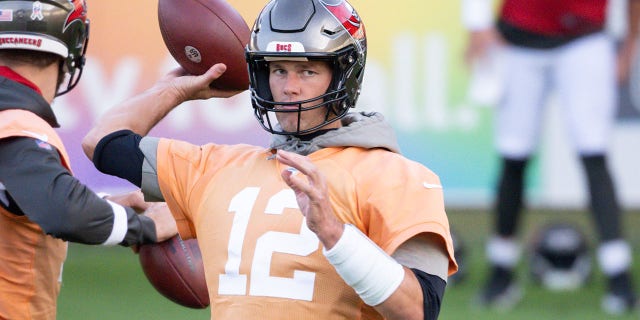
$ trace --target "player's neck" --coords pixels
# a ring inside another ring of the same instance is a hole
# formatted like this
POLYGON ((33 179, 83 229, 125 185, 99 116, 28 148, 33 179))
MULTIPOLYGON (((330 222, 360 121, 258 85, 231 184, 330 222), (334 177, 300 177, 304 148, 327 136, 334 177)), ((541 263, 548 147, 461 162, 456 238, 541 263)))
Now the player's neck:
POLYGON ((51 103, 55 95, 57 87, 58 71, 58 65, 55 63, 43 68, 28 64, 12 64, 6 65, 13 71, 32 83, 34 85, 40 90, 42 95, 47 102, 51 103))

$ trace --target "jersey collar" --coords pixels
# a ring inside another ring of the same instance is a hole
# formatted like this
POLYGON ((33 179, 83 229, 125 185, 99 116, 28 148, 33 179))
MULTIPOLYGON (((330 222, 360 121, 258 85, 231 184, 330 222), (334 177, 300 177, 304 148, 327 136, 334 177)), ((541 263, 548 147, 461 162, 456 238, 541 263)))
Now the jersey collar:
POLYGON ((10 68, 6 66, 0 66, 0 76, 10 79, 26 86, 32 89, 42 95, 42 93, 39 87, 29 80, 25 78, 10 68))

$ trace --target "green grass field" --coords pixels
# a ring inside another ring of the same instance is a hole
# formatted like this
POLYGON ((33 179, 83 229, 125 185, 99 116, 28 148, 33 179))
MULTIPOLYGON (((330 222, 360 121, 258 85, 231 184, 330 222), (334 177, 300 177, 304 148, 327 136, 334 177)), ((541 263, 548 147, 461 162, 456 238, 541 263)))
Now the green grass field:
MULTIPOLYGON (((64 270, 64 279, 59 304, 58 319, 65 320, 84 319, 109 320, 149 319, 159 320, 168 319, 209 319, 209 309, 198 310, 182 307, 161 296, 147 281, 139 266, 137 257, 130 249, 118 247, 111 248, 93 247, 71 244, 64 270)), ((515 309, 508 313, 484 310, 474 306, 472 302, 485 275, 484 242, 490 229, 489 223, 491 218, 486 212, 475 210, 449 210, 450 222, 465 244, 466 253, 465 258, 466 277, 459 283, 448 287, 440 319, 489 319, 493 320, 508 319, 526 320, 531 319, 612 319, 600 311, 600 299, 604 289, 601 273, 595 268, 593 280, 585 287, 575 292, 550 292, 532 285, 526 280, 526 263, 522 264, 520 275, 524 286, 525 298, 515 309)), ((587 213, 581 212, 544 210, 526 213, 523 223, 525 227, 523 237, 529 237, 531 232, 540 224, 555 219, 574 222, 593 236, 593 230, 587 213)), ((634 249, 636 288, 640 288, 640 231, 640 212, 633 211, 624 214, 625 231, 634 249)), ((614 318, 623 320, 637 319, 639 315, 628 315, 614 318)))

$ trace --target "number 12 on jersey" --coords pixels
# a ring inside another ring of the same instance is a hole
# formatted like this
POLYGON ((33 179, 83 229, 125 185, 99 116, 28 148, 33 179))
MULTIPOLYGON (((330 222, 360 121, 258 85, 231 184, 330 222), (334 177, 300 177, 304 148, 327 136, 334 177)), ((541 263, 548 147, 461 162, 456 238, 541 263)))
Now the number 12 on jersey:
MULTIPOLYGON (((277 252, 301 256, 307 256, 318 250, 320 242, 316 235, 307 228, 306 219, 302 219, 300 230, 298 234, 273 231, 264 232, 257 240, 253 256, 250 276, 239 273, 242 255, 242 250, 251 214, 254 208, 256 200, 261 190, 257 187, 247 187, 235 195, 231 201, 228 210, 234 216, 228 243, 228 259, 225 265, 225 273, 220 275, 218 293, 222 295, 247 295, 247 282, 250 281, 249 295, 256 296, 277 297, 311 301, 313 297, 315 273, 306 271, 294 270, 292 278, 270 276, 270 270, 272 255, 277 252)), ((269 198, 264 214, 275 215, 281 215, 285 208, 294 209, 299 209, 293 190, 289 189, 284 189, 269 198)))

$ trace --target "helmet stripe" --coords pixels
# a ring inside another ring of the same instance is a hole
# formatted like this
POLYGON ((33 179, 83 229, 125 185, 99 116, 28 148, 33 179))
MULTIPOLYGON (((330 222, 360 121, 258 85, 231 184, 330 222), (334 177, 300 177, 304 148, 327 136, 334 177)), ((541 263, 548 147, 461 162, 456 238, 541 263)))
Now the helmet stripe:
POLYGON ((81 1, 74 1, 74 10, 70 12, 69 13, 63 27, 63 30, 67 30, 65 29, 72 23, 77 20, 80 20, 84 22, 86 21, 86 4, 84 0, 79 0, 81 1))
POLYGON ((53 53, 59 55, 65 59, 68 55, 68 48, 61 42, 44 37, 24 34, 11 33, 9 34, 0 34, 0 49, 20 49, 33 50, 53 53))

